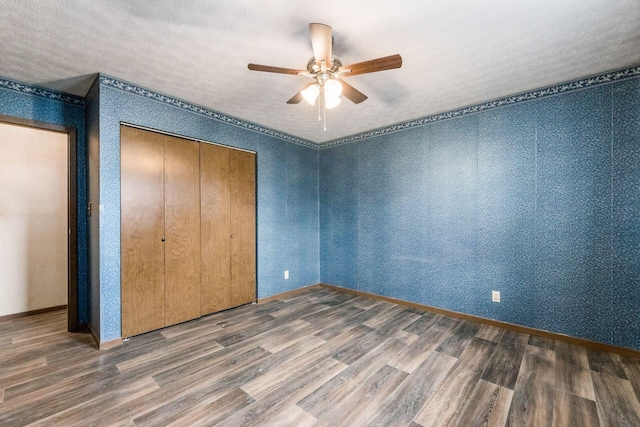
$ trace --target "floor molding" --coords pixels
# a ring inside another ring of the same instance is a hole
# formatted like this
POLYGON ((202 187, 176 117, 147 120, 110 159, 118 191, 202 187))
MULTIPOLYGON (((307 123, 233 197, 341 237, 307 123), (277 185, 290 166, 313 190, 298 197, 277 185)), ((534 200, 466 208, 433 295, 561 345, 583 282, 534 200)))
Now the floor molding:
POLYGON ((351 294, 393 303, 462 319, 531 335, 552 339, 601 351, 615 353, 620 355, 629 357, 640 358, 640 351, 624 347, 620 347, 589 340, 543 330, 495 320, 448 310, 426 305, 379 295, 321 283, 302 289, 307 289, 316 286, 351 294))
POLYGON ((94 346, 99 350, 107 350, 116 347, 122 346, 123 342, 122 338, 119 338, 112 340, 104 342, 100 342, 100 340, 95 332, 91 326, 92 325, 88 325, 88 330, 94 342, 94 346))
POLYGON ((263 304, 273 300, 279 299, 291 296, 308 290, 313 288, 317 288, 323 286, 322 284, 313 284, 315 285, 310 285, 300 288, 288 291, 267 297, 258 299, 257 302, 259 304, 263 304))
POLYGON ((15 319, 34 315, 39 314, 55 311, 66 309, 68 305, 57 306, 51 307, 35 310, 24 312, 0 316, 0 321, 6 321, 15 319))

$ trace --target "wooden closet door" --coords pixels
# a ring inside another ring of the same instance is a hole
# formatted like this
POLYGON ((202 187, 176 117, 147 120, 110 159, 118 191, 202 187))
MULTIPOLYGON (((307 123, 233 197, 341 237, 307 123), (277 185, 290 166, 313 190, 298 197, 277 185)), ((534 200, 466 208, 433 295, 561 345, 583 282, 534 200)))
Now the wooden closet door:
POLYGON ((235 306, 255 301, 256 293, 256 239, 255 234, 256 230, 255 187, 255 154, 238 150, 231 150, 230 156, 231 230, 231 305, 235 306))
POLYGON ((207 314, 223 310, 232 307, 230 300, 230 276, 231 272, 230 237, 230 170, 229 166, 231 149, 211 144, 201 143, 200 154, 201 206, 201 315, 207 314))
POLYGON ((121 300, 122 336, 127 337, 163 327, 165 323, 164 310, 165 300, 164 277, 164 246, 162 240, 164 233, 164 191, 163 168, 164 147, 162 135, 133 128, 121 126, 121 300))
POLYGON ((165 150, 165 301, 165 325, 171 325, 195 318, 200 317, 200 189, 199 166, 199 143, 174 137, 164 136, 165 150))

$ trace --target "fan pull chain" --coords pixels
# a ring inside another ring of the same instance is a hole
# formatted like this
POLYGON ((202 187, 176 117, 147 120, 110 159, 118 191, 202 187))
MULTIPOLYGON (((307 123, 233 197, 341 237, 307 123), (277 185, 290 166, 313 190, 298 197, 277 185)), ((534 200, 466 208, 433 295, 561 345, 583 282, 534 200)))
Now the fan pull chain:
POLYGON ((325 95, 324 86, 322 88, 322 98, 323 124, 323 131, 327 132, 326 131, 326 99, 325 95))
POLYGON ((323 131, 327 132, 326 131, 326 102, 323 102, 323 131))

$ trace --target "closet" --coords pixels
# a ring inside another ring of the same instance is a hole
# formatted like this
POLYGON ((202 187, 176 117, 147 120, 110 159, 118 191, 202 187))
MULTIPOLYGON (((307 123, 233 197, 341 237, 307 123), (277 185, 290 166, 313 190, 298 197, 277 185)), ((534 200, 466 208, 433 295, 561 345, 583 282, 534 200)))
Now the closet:
POLYGON ((256 271, 255 248, 255 154, 220 146, 193 141, 122 125, 121 130, 121 292, 122 336, 127 337, 193 319, 203 315, 255 301, 256 271))
POLYGON ((201 167, 201 196, 202 230, 201 251, 203 260, 201 288, 201 313, 206 314, 241 305, 255 300, 255 279, 256 275, 255 256, 255 154, 210 144, 202 144, 200 153, 201 167))

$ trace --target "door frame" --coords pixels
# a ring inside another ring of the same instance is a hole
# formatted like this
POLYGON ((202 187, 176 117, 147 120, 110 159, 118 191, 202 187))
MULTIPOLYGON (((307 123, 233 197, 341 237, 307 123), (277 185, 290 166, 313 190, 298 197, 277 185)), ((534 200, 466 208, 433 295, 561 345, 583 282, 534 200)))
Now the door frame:
POLYGON ((68 253, 68 293, 67 306, 68 320, 68 332, 81 332, 78 313, 78 221, 77 198, 77 132, 75 127, 59 125, 0 114, 0 123, 9 124, 64 133, 68 135, 67 152, 68 178, 67 219, 68 233, 67 247, 68 253))

